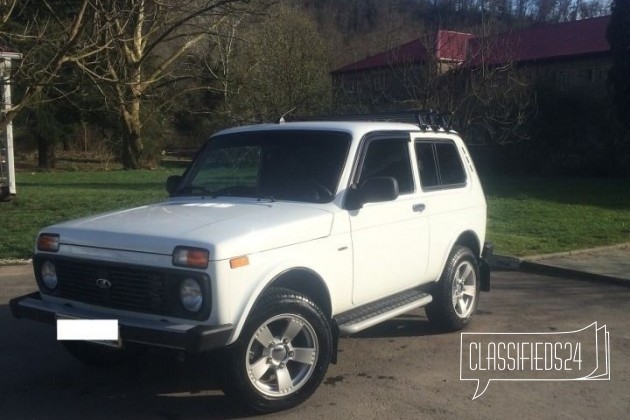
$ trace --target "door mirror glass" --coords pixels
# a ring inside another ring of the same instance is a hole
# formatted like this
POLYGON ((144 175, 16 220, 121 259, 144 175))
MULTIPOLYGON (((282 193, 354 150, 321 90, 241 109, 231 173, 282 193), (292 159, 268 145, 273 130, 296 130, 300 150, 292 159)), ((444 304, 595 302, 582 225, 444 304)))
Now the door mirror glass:
POLYGON ((367 203, 371 203, 391 201, 395 200, 399 195, 399 189, 397 180, 392 177, 374 177, 366 179, 358 188, 349 190, 349 194, 346 207, 351 210, 357 210, 367 203))

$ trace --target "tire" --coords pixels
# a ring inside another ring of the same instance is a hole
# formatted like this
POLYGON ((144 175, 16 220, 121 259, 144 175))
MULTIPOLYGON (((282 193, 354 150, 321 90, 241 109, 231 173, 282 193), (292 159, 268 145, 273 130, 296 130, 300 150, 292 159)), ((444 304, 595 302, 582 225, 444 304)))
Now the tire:
POLYGON ((458 331, 463 329, 471 320, 478 302, 480 289, 480 279, 478 263, 476 257, 468 248, 456 245, 452 250, 440 279, 432 290, 433 300, 425 309, 426 314, 432 324, 447 331, 458 331))
POLYGON ((60 341, 66 350, 75 358, 87 365, 99 367, 109 367, 129 363, 136 361, 144 355, 146 351, 145 347, 139 345, 127 344, 124 348, 120 349, 110 348, 105 346, 83 341, 60 341))
POLYGON ((300 404, 309 398, 319 386, 324 377, 331 359, 332 351, 332 337, 330 323, 319 307, 308 298, 292 290, 281 288, 272 288, 261 297, 253 309, 236 343, 222 351, 220 361, 221 367, 219 372, 222 385, 226 395, 237 398, 255 411, 262 412, 270 412, 288 409, 300 404))

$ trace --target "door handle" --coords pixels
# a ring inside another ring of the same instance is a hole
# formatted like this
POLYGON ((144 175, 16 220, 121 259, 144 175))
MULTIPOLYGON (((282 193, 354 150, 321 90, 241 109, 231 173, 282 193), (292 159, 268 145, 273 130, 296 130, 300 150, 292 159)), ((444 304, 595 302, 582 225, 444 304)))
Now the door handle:
POLYGON ((412 206, 412 210, 415 212, 421 213, 422 212, 426 209, 426 205, 423 203, 419 203, 421 204, 415 204, 412 206))

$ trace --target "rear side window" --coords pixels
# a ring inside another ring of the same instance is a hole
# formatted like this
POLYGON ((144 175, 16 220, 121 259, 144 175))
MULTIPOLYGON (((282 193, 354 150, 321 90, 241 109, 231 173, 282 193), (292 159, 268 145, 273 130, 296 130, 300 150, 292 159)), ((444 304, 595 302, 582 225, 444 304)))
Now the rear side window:
POLYGON ((457 149, 454 143, 436 143, 435 148, 437 155, 437 160, 439 168, 440 180, 440 185, 449 185, 464 184, 466 181, 466 175, 457 149))
POLYGON ((422 189, 436 189, 457 188, 465 185, 466 181, 466 174, 456 146, 453 142, 439 141, 424 141, 420 142, 416 142, 415 146, 422 189))
POLYGON ((418 168, 419 168, 421 184, 423 188, 439 186, 439 177, 432 143, 416 143, 416 153, 418 161, 418 168))

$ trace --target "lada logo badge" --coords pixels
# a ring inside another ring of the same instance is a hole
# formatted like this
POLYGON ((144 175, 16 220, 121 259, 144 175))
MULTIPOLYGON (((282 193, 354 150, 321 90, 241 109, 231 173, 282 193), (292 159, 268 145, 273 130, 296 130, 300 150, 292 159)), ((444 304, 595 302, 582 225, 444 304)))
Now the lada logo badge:
POLYGON ((96 280, 96 283, 99 288, 104 289, 106 290, 111 288, 112 285, 110 281, 106 279, 102 278, 100 278, 96 280))

